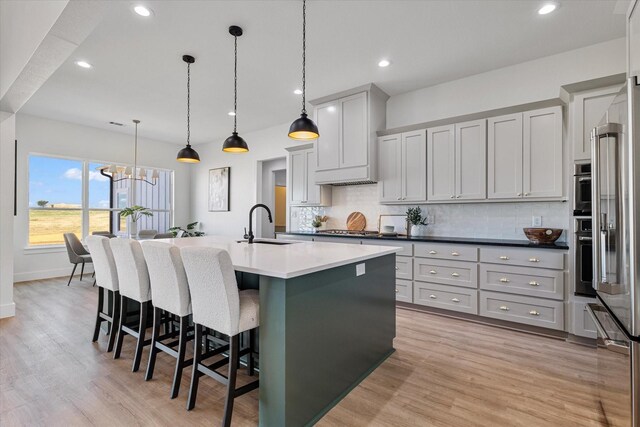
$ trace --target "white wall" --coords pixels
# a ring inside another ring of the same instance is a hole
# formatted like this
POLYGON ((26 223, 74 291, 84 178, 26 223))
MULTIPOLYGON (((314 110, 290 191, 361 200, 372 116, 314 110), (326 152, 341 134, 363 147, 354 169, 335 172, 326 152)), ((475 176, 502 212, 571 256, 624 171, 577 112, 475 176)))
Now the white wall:
POLYGON ((387 128, 393 128, 468 114, 560 97, 561 86, 625 72, 625 38, 610 41, 515 65, 494 70, 488 72, 390 97, 387 103, 387 128))
MULTIPOLYGON (((64 248, 31 250, 25 249, 28 245, 28 154, 34 153, 85 159, 102 162, 133 163, 133 136, 57 121, 22 114, 18 114, 16 120, 16 134, 18 141, 18 215, 15 220, 14 231, 14 281, 20 281, 68 275, 71 268, 64 248)), ((184 225, 191 219, 190 210, 190 165, 176 162, 176 154, 181 147, 178 145, 144 139, 144 119, 139 128, 138 155, 139 166, 163 168, 175 170, 174 201, 174 223, 184 225)))
POLYGON ((12 243, 13 239, 14 207, 14 151, 15 129, 15 115, 11 115, 0 123, 0 243, 0 318, 7 317, 15 315, 15 305, 13 301, 13 248, 12 243))

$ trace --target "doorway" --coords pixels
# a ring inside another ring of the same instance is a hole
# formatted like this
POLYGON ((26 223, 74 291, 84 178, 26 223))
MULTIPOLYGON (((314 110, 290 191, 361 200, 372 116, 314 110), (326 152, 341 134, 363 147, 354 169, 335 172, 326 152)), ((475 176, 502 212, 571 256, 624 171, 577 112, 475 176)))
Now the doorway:
POLYGON ((286 231, 287 205, 286 180, 286 157, 282 157, 274 159, 259 161, 257 169, 258 176, 257 197, 258 203, 262 203, 268 206, 272 213, 273 223, 270 223, 265 211, 261 209, 257 210, 256 227, 255 237, 268 238, 275 238, 277 232, 282 232, 286 231))

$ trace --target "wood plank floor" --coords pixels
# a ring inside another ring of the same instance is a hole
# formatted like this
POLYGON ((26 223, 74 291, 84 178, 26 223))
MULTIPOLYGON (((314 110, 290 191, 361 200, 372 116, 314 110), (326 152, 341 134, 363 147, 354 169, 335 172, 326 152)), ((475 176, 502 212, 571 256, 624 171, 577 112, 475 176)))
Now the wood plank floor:
MULTIPOLYGON (((396 352, 317 424, 322 426, 604 426, 596 396, 594 370, 594 349, 553 339, 402 309, 398 309, 396 352)), ((205 377, 201 380, 196 409, 187 413, 185 407, 191 369, 185 369, 180 396, 170 401, 169 393, 174 364, 169 356, 161 354, 158 358, 154 380, 143 381, 144 369, 130 373, 134 340, 127 336, 121 359, 113 361, 111 353, 105 353, 106 338, 103 334, 97 343, 90 343, 98 292, 87 278, 82 284, 76 279, 69 288, 62 278, 16 284, 15 289, 16 317, 0 320, 0 422, 1 426, 168 425, 219 425, 223 409, 224 387, 205 377)), ((240 426, 256 426, 258 421, 258 390, 236 399, 232 424, 240 426)), ((142 366, 146 367, 146 348, 142 366)))

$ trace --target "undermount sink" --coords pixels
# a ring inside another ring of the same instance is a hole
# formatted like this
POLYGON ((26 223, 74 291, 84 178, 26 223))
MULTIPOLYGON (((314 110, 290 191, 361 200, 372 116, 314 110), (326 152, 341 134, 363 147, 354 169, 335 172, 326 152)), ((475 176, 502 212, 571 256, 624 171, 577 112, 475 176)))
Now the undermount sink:
MULTIPOLYGON (((287 245, 297 243, 299 242, 282 241, 268 240, 254 240, 253 244, 258 244, 279 245, 287 245)), ((237 243, 246 243, 249 241, 245 240, 238 240, 237 243)))

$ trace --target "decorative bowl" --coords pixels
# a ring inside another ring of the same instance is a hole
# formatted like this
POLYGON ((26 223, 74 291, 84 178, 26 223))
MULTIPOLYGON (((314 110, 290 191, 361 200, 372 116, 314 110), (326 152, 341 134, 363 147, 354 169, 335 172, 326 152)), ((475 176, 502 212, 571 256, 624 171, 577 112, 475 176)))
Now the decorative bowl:
POLYGON ((564 229, 546 228, 523 228, 524 233, 527 238, 531 242, 535 244, 553 244, 561 235, 564 229))

